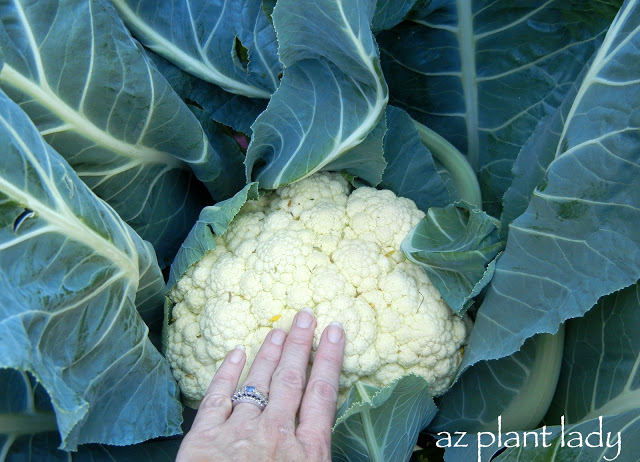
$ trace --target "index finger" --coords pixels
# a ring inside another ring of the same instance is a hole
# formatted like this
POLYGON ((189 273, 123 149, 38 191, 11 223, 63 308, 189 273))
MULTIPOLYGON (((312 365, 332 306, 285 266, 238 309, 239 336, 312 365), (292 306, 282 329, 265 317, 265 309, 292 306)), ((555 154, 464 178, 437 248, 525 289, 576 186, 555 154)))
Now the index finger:
POLYGON ((201 430, 215 427, 226 421, 230 416, 232 409, 232 405, 231 396, 235 391, 245 363, 246 355, 243 346, 238 346, 230 352, 216 372, 200 405, 194 420, 192 428, 196 428, 201 430))
POLYGON ((305 434, 314 437, 322 433, 330 442, 331 430, 334 420, 338 396, 340 374, 342 366, 345 341, 343 327, 338 322, 332 322, 323 332, 314 360, 300 409, 299 416, 298 436, 304 438, 305 434))

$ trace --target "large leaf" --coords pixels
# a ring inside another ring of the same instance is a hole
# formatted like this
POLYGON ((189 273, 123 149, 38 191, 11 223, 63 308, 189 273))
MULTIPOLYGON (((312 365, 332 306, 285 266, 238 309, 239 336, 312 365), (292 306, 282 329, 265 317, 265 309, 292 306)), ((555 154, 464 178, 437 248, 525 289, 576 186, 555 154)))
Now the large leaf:
POLYGON ((380 0, 376 2, 376 9, 372 21, 372 29, 375 34, 383 30, 389 29, 400 23, 417 3, 420 4, 423 0, 419 2, 416 0, 380 0))
POLYGON ((269 98, 278 85, 281 66, 277 54, 277 42, 275 32, 263 10, 261 0, 185 0, 177 2, 160 2, 153 0, 112 0, 127 25, 144 45, 191 74, 208 82, 218 85, 229 92, 255 98, 269 98))
POLYGON ((466 371, 447 392, 436 400, 439 412, 429 426, 429 431, 436 433, 443 431, 452 434, 463 431, 468 433, 487 432, 531 430, 538 427, 554 395, 559 378, 565 336, 563 328, 557 335, 541 334, 526 341, 521 350, 508 357, 497 360, 480 362, 466 371))
POLYGON ((566 115, 572 103, 572 99, 577 93, 577 86, 569 93, 565 102, 552 114, 543 118, 529 140, 524 145, 514 164, 512 171, 514 181, 504 195, 503 202, 503 208, 501 216, 501 233, 505 238, 508 233, 509 226, 514 220, 525 212, 535 188, 544 180, 548 166, 555 159, 555 150, 558 144, 566 115))
POLYGON ((431 207, 443 207, 452 202, 449 192, 438 171, 430 151, 422 142, 417 130, 408 114, 401 109, 389 106, 386 111, 387 130, 384 142, 384 157, 388 164, 385 170, 379 187, 385 189, 391 189, 398 195, 413 200, 420 209, 426 212, 431 207))
POLYGON ((640 173, 640 72, 640 1, 627 2, 613 23, 571 103, 557 142, 553 147, 555 158, 548 167, 542 183, 533 193, 527 211, 511 224, 505 251, 498 261, 493 279, 478 313, 463 363, 466 367, 481 360, 504 357, 519 349, 525 339, 537 333, 555 332, 563 320, 583 315, 602 296, 634 283, 640 276, 640 188, 637 180, 640 173))
MULTIPOLYGON (((278 34, 280 58, 285 67, 283 79, 264 113, 259 116, 253 126, 253 137, 247 153, 247 177, 260 183, 261 188, 273 189, 303 178, 320 170, 362 142, 381 119, 387 100, 387 89, 380 67, 377 46, 369 28, 375 5, 374 0, 361 0, 350 2, 335 0, 279 0, 275 8, 273 19, 278 34)), ((364 155, 361 150, 353 155, 361 164, 374 163, 383 164, 375 153, 364 155)), ((382 173, 381 169, 363 179, 371 184, 379 182, 382 173)))
POLYGON ((86 187, 63 159, 45 143, 26 115, 0 91, 0 145, 4 147, 0 162, 0 283, 0 368, 12 368, 32 373, 51 396, 64 449, 74 450, 78 444, 93 442, 122 445, 135 443, 161 435, 171 435, 180 431, 181 411, 177 386, 164 359, 150 343, 146 327, 136 309, 136 305, 150 317, 155 317, 162 303, 164 283, 151 246, 143 241, 117 215, 113 209, 100 200, 86 187))
POLYGON ((4 391, 0 398, 0 462, 10 461, 33 460, 40 462, 92 462, 102 460, 108 460, 114 462, 174 462, 180 443, 180 439, 155 440, 131 446, 108 446, 96 444, 84 445, 78 448, 77 452, 71 453, 58 449, 60 438, 57 430, 54 411, 46 391, 27 373, 10 369, 0 369, 0 390, 4 391))
POLYGON ((414 447, 419 431, 430 422, 437 410, 430 396, 427 383, 423 378, 413 375, 401 377, 383 389, 365 385, 359 382, 352 388, 346 400, 339 409, 332 437, 332 461, 340 461, 382 462, 408 460, 414 447))
POLYGON ((150 50, 145 50, 153 62, 179 96, 190 105, 202 108, 210 118, 245 134, 251 134, 251 125, 259 115, 266 108, 267 100, 256 98, 250 98, 227 92, 216 85, 200 79, 184 71, 150 50))
POLYGON ((601 299, 596 306, 583 317, 567 321, 566 342, 562 371, 556 393, 548 413, 545 419, 547 423, 559 423, 561 416, 565 416, 566 422, 571 423, 593 419, 601 415, 616 415, 633 410, 640 410, 640 325, 640 286, 637 284, 601 299))
POLYGON ((511 167, 520 149, 539 120, 559 105, 567 89, 602 40, 605 31, 616 13, 619 2, 549 0, 544 2, 537 1, 485 0, 450 1, 432 2, 409 20, 378 36, 385 75, 392 95, 392 103, 404 108, 416 119, 445 137, 467 156, 472 165, 480 175, 486 211, 497 216, 503 194, 511 182, 511 167))
POLYGON ((491 280, 494 274, 495 264, 494 260, 504 248, 504 242, 500 240, 497 222, 485 213, 474 208, 468 209, 462 204, 454 204, 443 208, 434 207, 428 210, 427 215, 411 231, 402 244, 401 248, 406 257, 423 268, 449 307, 459 314, 464 313, 472 301, 491 280))
POLYGON ((576 460, 585 461, 614 460, 622 462, 636 462, 640 452, 640 441, 637 437, 640 432, 640 310, 640 286, 637 284, 602 299, 583 317, 566 321, 566 343, 563 359, 563 366, 558 387, 545 421, 549 425, 556 424, 551 429, 560 430, 560 434, 549 442, 549 448, 532 448, 508 449, 496 461, 546 461, 576 460), (575 447, 581 434, 583 442, 582 447, 575 447), (586 441, 587 436, 592 432, 597 432, 586 441), (602 427, 602 441, 598 436, 602 427))
POLYGON ((349 155, 344 155, 339 157, 324 167, 325 170, 332 171, 340 171, 347 172, 355 177, 366 180, 369 185, 379 185, 381 181, 383 173, 387 170, 387 164, 384 154, 384 142, 387 131, 386 112, 363 141, 350 150, 349 155))
POLYGON ((541 120, 529 139, 524 145, 515 162, 512 169, 513 180, 511 185, 504 195, 503 200, 503 208, 501 216, 501 234, 506 237, 509 224, 526 211, 533 192, 537 186, 545 182, 548 167, 555 158, 559 147, 565 123, 584 80, 592 64, 585 67, 576 82, 572 84, 563 103, 551 114, 541 120))
POLYGON ((238 179, 222 174, 223 163, 218 152, 213 150, 196 119, 138 47, 107 0, 66 0, 45 4, 13 0, 0 3, 0 85, 29 115, 45 138, 74 168, 79 175, 98 195, 112 205, 124 220, 154 245, 163 264, 172 257, 202 206, 189 166, 207 186, 215 199, 224 199, 236 192, 238 179))
POLYGON ((618 415, 602 417, 571 425, 549 427, 543 430, 548 434, 543 438, 542 430, 537 430, 538 437, 528 436, 526 446, 524 442, 524 435, 509 442, 503 441, 513 447, 505 451, 493 460, 497 462, 563 462, 567 461, 596 462, 616 460, 618 462, 637 462, 640 451, 640 440, 637 436, 640 432, 640 409, 618 415))

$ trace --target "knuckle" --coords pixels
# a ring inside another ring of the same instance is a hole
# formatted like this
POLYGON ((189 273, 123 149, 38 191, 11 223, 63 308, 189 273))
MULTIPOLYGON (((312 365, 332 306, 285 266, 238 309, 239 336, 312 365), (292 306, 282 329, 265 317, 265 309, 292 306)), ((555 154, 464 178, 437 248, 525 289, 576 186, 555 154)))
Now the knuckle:
POLYGON ((233 430, 236 438, 234 439, 239 443, 248 440, 257 433, 258 427, 257 423, 254 419, 250 419, 238 423, 233 430))
POLYGON ((284 421, 281 415, 265 415, 263 434, 270 442, 276 442, 277 445, 281 445, 294 439, 296 434, 296 425, 292 422, 284 421))
POLYGON ((342 351, 332 346, 331 348, 323 348, 319 349, 315 356, 314 363, 339 364, 341 363, 343 356, 342 351))
POLYGON ((280 353, 272 351, 260 351, 257 355, 254 361, 254 365, 256 362, 261 363, 263 362, 274 367, 279 363, 280 357, 280 353))
POLYGON ((313 339, 312 332, 311 332, 306 335, 303 333, 290 333, 287 339, 287 345, 295 347, 295 349, 298 349, 302 350, 310 347, 312 343, 313 339))
POLYGON ((247 461, 252 460, 260 460, 255 458, 256 448, 256 443, 250 439, 246 438, 241 439, 237 440, 231 442, 228 447, 234 456, 233 460, 243 460, 247 461))
POLYGON ((305 432, 305 445, 311 460, 321 462, 331 462, 331 439, 330 432, 319 432, 305 432))
POLYGON ((324 403, 336 403, 338 398, 338 388, 337 384, 322 378, 318 378, 313 380, 308 384, 307 388, 307 392, 311 393, 318 400, 324 403))
MULTIPOLYGON (((242 455, 240 454, 250 453, 251 447, 252 445, 250 441, 243 439, 235 441, 231 444, 231 446, 234 454, 237 456, 242 455)), ((247 460, 249 459, 244 459, 247 460)))
POLYGON ((229 383, 237 381, 237 376, 224 370, 224 368, 222 368, 217 371, 215 375, 216 382, 229 383))
POLYGON ((316 444, 315 445, 319 452, 327 452, 326 450, 331 447, 331 442, 330 431, 326 432, 315 432, 312 437, 312 441, 316 444))
POLYGON ((218 436, 220 432, 219 428, 210 428, 206 427, 208 428, 198 429, 196 432, 193 428, 187 435, 190 433, 193 434, 194 439, 196 439, 198 444, 202 444, 202 442, 215 440, 217 436, 218 436))
POLYGON ((224 394, 218 393, 207 393, 204 397, 200 404, 199 411, 206 412, 204 413, 213 411, 218 412, 221 410, 226 411, 231 411, 232 403, 230 397, 224 394))
POLYGON ((279 381, 286 387, 291 388, 295 390, 302 390, 306 382, 306 372, 296 368, 292 367, 284 367, 279 369, 275 372, 274 377, 279 381))

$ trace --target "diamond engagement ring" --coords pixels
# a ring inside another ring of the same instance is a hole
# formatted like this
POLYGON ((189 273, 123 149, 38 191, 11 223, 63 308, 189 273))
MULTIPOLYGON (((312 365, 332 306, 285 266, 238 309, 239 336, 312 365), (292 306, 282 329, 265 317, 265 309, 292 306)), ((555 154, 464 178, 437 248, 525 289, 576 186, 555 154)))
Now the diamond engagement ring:
POLYGON ((253 404, 257 406, 263 411, 268 403, 267 397, 260 392, 253 386, 245 386, 240 389, 233 395, 231 399, 235 408, 236 404, 243 402, 253 404))

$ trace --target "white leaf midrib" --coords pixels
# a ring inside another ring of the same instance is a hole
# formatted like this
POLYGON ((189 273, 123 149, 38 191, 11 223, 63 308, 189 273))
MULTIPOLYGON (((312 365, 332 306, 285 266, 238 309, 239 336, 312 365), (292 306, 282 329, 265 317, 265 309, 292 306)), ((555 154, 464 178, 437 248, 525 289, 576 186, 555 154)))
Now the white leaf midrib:
POLYGON ((259 39, 257 31, 258 29, 258 16, 256 16, 256 22, 253 27, 253 38, 256 45, 255 49, 258 56, 263 65, 267 72, 272 82, 274 88, 277 88, 279 84, 279 80, 276 73, 274 73, 272 68, 267 59, 263 50, 261 46, 257 46, 259 39))
MULTIPOLYGON (((45 204, 32 195, 16 186, 0 175, 0 191, 12 198, 24 207, 34 211, 38 217, 42 219, 61 234, 90 248, 97 254, 112 262, 133 281, 137 282, 139 278, 139 271, 136 252, 134 243, 128 237, 128 250, 133 256, 127 255, 119 248, 101 236, 74 215, 67 205, 54 184, 20 136, 4 117, 0 115, 0 122, 18 145, 30 164, 36 171, 56 203, 55 209, 45 204)), ((47 149, 43 140, 43 149, 47 149)))
MULTIPOLYGON (((369 460, 372 462, 383 462, 385 459, 376 437, 369 409, 363 409, 359 414, 362 424, 363 432, 364 430, 366 444, 369 454, 369 460)), ((359 380, 355 386, 363 400, 365 402, 371 405, 372 404, 372 400, 367 391, 359 380)))
MULTIPOLYGON (((147 43, 146 46, 190 73, 206 81, 220 86, 229 92, 253 98, 270 99, 271 93, 261 88, 235 80, 226 75, 209 61, 201 50, 203 62, 190 55, 160 34, 136 14, 127 4, 125 0, 113 0, 114 5, 127 22, 135 30, 139 30, 143 36, 150 38, 153 43, 147 43)), ((194 42, 198 43, 197 37, 194 42)))
MULTIPOLYGON (((606 35, 602 44, 598 50, 580 86, 565 120, 559 140, 556 147, 555 158, 557 158, 564 154, 562 148, 569 128, 572 124, 572 120, 591 85, 596 81, 596 77, 608 61, 609 55, 612 51, 613 42, 618 35, 618 33, 629 17, 633 9, 638 5, 638 1, 631 1, 626 4, 624 9, 619 12, 606 35)), ((625 40, 629 40, 630 34, 625 40)))
POLYGON ((473 170, 477 172, 480 164, 479 153, 479 138, 478 129, 479 125, 478 104, 478 94, 476 76, 476 63, 475 59, 476 47, 476 40, 474 33, 472 3, 470 0, 457 0, 458 26, 456 33, 459 44, 459 50, 461 62, 461 80, 466 110, 465 117, 467 136, 467 158, 473 170))
POLYGON ((17 1, 13 4, 15 5, 17 14, 26 36, 30 47, 33 52, 33 59, 36 67, 37 77, 43 87, 48 89, 49 87, 40 54, 36 51, 40 49, 39 48, 29 22, 27 19, 26 13, 20 1, 17 1))
MULTIPOLYGON (((377 57, 367 53, 361 41, 354 32, 343 8, 342 0, 338 0, 336 4, 340 13, 344 31, 354 47, 361 62, 367 70, 371 74, 376 85, 375 90, 375 104, 370 105, 367 116, 355 130, 351 131, 347 137, 337 136, 338 141, 317 166, 296 181, 306 178, 317 172, 349 150, 355 147, 363 141, 378 121, 388 101, 388 93, 382 79, 376 71, 372 60, 377 57)), ((297 158, 297 154, 306 136, 306 132, 299 143, 298 149, 292 154, 275 179, 274 184, 280 185, 289 167, 297 158)), ((342 135, 345 108, 341 97, 340 99, 341 105, 339 134, 342 135)), ((336 81, 336 88, 340 89, 340 83, 336 81)))
MULTIPOLYGON (((16 1, 15 4, 18 17, 27 38, 36 69, 37 84, 21 74, 5 62, 0 73, 0 81, 5 79, 9 84, 31 96, 63 121, 63 125, 67 125, 98 144, 123 156, 135 159, 141 164, 148 163, 164 163, 175 168, 186 168, 183 162, 167 153, 143 146, 139 144, 130 144, 117 139, 105 131, 97 127, 82 115, 86 95, 91 81, 94 61, 95 43, 93 17, 91 12, 90 24, 92 33, 91 40, 91 58, 89 64, 89 73, 82 92, 78 111, 73 109, 56 95, 49 85, 38 45, 26 13, 20 1, 16 1)), ((145 124, 144 134, 151 120, 152 105, 145 124)))
POLYGON ((579 422, 584 422, 589 420, 596 419, 601 416, 615 416, 636 409, 640 409, 640 389, 636 389, 634 390, 626 390, 614 398, 608 401, 600 407, 592 409, 591 411, 579 420, 579 422))
POLYGON ((178 168, 185 168, 184 163, 168 153, 144 146, 131 144, 116 138, 98 127, 70 106, 49 89, 31 81, 6 62, 0 72, 0 82, 4 82, 16 89, 30 96, 38 103, 56 115, 65 125, 73 127, 75 131, 101 146, 113 152, 142 164, 151 163, 159 163, 178 168))
POLYGON ((54 210, 32 196, 17 188, 0 176, 0 191, 12 198, 26 208, 34 211, 38 217, 48 223, 52 228, 51 232, 56 232, 69 239, 91 249, 97 254, 111 262, 132 280, 136 282, 139 278, 137 261, 124 254, 121 250, 88 227, 67 209, 59 210, 54 210))

